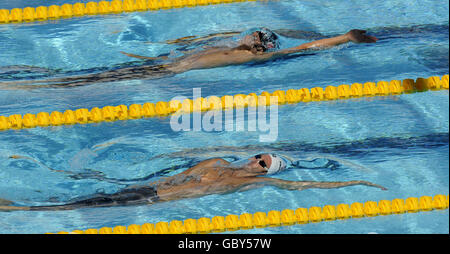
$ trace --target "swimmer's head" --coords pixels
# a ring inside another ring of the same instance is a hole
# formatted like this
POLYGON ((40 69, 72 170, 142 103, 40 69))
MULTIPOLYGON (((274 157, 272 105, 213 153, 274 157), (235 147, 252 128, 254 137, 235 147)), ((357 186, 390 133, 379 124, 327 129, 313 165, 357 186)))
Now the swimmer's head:
POLYGON ((266 28, 262 28, 258 33, 259 33, 260 40, 265 51, 269 51, 273 49, 278 49, 279 47, 278 36, 270 30, 266 28))
POLYGON ((260 28, 262 29, 258 29, 255 31, 251 31, 249 32, 251 33, 244 36, 241 41, 241 45, 248 46, 253 53, 261 52, 265 52, 278 49, 279 47, 278 36, 267 28, 260 28))
POLYGON ((268 175, 277 173, 285 169, 286 169, 287 165, 284 159, 279 156, 275 154, 269 154, 269 155, 271 159, 271 163, 266 174, 268 174, 268 175))
POLYGON ((238 167, 256 174, 274 174, 283 170, 286 168, 286 163, 283 158, 275 154, 259 154, 249 158, 241 160, 231 163, 231 166, 238 167))

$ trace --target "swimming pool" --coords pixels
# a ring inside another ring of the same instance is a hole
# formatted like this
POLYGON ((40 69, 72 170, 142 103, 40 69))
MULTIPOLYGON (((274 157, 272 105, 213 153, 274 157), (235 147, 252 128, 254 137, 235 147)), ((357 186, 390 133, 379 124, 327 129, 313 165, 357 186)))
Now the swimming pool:
MULTIPOLYGON (((326 181, 366 180, 388 187, 388 192, 360 186, 326 190, 285 191, 270 187, 225 195, 215 195, 147 206, 100 208, 53 212, 13 212, 0 214, 0 233, 44 233, 198 218, 315 206, 427 195, 448 194, 448 118, 448 90, 389 96, 278 106, 278 139, 273 142, 259 142, 260 132, 237 131, 205 132, 174 132, 170 127, 170 118, 153 118, 92 124, 2 131, 0 135, 0 197, 25 205, 43 205, 101 192, 112 193, 130 184, 127 180, 146 176, 161 169, 217 156, 245 156, 267 151, 274 151, 296 158, 335 157, 365 167, 367 171, 342 164, 334 170, 327 168, 311 170, 292 169, 274 176, 282 179, 326 181), (48 168, 73 172, 73 175, 53 171, 48 168), (11 159, 18 154, 23 159, 11 159)), ((125 81, 70 88, 56 88, 0 90, 0 115, 20 114, 149 102, 168 101, 175 96, 192 97, 192 88, 201 88, 203 96, 232 94, 305 88, 321 86, 444 75, 449 71, 448 50, 448 2, 434 1, 407 2, 337 1, 270 1, 266 2, 247 2, 188 8, 64 19, 43 22, 0 25, 0 81, 10 81, 25 77, 40 77, 86 73, 135 61, 123 55, 119 51, 151 56, 169 53, 181 47, 166 42, 177 38, 243 30, 261 26, 277 29, 305 30, 326 36, 344 33, 353 28, 361 28, 380 38, 379 43, 368 45, 349 44, 328 50, 270 62, 204 70, 196 70, 161 79, 125 81)), ((282 227, 234 231, 243 233, 449 233, 448 210, 424 213, 406 214, 282 227)), ((40 1, 1 1, 0 10, 41 5, 40 1)), ((309 40, 282 37, 282 47, 294 46, 309 40)), ((89 1, 47 1, 45 5, 81 2, 89 1)), ((181 172, 185 167, 171 173, 181 172)))

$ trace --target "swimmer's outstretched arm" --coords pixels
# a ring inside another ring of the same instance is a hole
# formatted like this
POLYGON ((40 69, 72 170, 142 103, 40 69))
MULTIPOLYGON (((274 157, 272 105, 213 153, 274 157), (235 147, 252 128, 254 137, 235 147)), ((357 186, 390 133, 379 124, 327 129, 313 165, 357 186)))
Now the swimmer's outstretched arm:
POLYGON ((353 29, 345 34, 330 38, 327 38, 310 42, 299 45, 299 46, 273 52, 262 54, 257 56, 257 61, 259 57, 259 59, 264 60, 269 59, 273 57, 286 55, 289 54, 296 53, 308 50, 319 50, 326 49, 342 44, 350 42, 359 43, 375 43, 378 39, 373 36, 366 35, 366 31, 364 30, 353 29))
POLYGON ((346 186, 363 185, 378 188, 382 190, 388 190, 384 187, 367 181, 356 180, 352 181, 340 182, 326 182, 304 181, 289 181, 280 179, 263 177, 257 177, 252 180, 253 183, 247 187, 257 187, 263 185, 268 185, 277 187, 282 189, 293 190, 303 190, 313 188, 317 188, 326 189, 346 187, 346 186))

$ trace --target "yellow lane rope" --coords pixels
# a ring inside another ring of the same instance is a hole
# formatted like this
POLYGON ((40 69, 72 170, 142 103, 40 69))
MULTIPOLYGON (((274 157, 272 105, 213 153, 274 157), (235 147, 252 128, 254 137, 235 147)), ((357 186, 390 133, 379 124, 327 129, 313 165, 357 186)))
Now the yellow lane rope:
POLYGON ((129 106, 123 105, 115 106, 95 107, 91 109, 84 108, 72 110, 47 112, 42 112, 35 114, 28 113, 23 115, 15 114, 8 116, 0 116, 0 131, 4 130, 79 124, 95 123, 109 121, 136 119, 151 117, 164 117, 176 113, 188 113, 215 110, 223 110, 246 107, 269 106, 275 101, 279 104, 290 104, 303 102, 337 100, 364 97, 397 95, 430 90, 448 90, 449 84, 449 74, 441 78, 437 76, 425 78, 399 80, 360 83, 355 83, 351 85, 345 84, 338 86, 328 86, 324 89, 320 87, 284 90, 277 90, 272 93, 265 91, 258 96, 254 93, 247 94, 226 95, 221 97, 211 96, 206 98, 200 97, 194 100, 186 99, 182 101, 172 100, 168 102, 162 101, 155 103, 133 104, 129 106), (278 96, 277 100, 270 100, 271 96, 278 96))
POLYGON ((239 215, 216 216, 212 218, 203 217, 198 219, 187 219, 183 221, 175 220, 169 222, 147 223, 140 225, 133 224, 126 227, 125 226, 105 227, 98 229, 76 230, 69 232, 57 232, 60 234, 166 234, 187 234, 208 233, 241 230, 270 227, 287 226, 298 224, 316 223, 318 222, 368 217, 416 212, 448 209, 449 201, 449 196, 441 195, 435 195, 434 197, 428 196, 421 196, 420 198, 410 197, 406 199, 382 200, 378 202, 372 201, 368 201, 364 203, 356 202, 351 204, 327 205, 321 207, 299 208, 295 210, 287 209, 281 211, 257 212, 253 214, 245 213, 239 215))
POLYGON ((152 10, 167 9, 189 7, 237 2, 258 1, 256 0, 122 0, 115 0, 111 1, 106 1, 82 3, 69 4, 45 6, 40 6, 36 8, 31 7, 21 8, 15 8, 10 10, 6 9, 0 9, 0 24, 5 23, 17 23, 39 21, 77 17, 91 15, 95 15, 116 14, 126 12, 145 11, 152 10))

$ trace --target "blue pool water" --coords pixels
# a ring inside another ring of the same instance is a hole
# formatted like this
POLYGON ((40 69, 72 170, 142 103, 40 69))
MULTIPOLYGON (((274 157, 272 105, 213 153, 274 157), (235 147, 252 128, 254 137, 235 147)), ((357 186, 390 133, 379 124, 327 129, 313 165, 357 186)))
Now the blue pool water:
MULTIPOLYGON (((385 186, 387 191, 358 186, 326 190, 285 191, 271 187, 223 195, 215 195, 147 206, 100 208, 53 212, 0 212, 0 233, 41 233, 157 222, 306 207, 441 194, 449 194, 449 95, 447 90, 392 96, 284 105, 279 107, 277 141, 259 142, 260 131, 200 131, 174 132, 170 127, 170 118, 153 118, 107 123, 0 131, 0 198, 11 200, 20 205, 47 205, 97 193, 112 193, 163 168, 185 165, 170 174, 179 173, 193 163, 216 156, 246 156, 268 151, 278 152, 298 159, 332 158, 344 161, 335 169, 292 169, 273 176, 288 180, 336 181, 365 180, 385 186), (22 159, 11 159, 16 154, 22 159)), ((298 45, 316 37, 340 34, 354 28, 364 29, 380 39, 376 44, 362 45, 348 44, 324 51, 301 55, 261 64, 250 64, 205 70, 197 70, 157 80, 138 80, 114 82, 70 88, 49 88, 27 89, 33 86, 0 90, 0 115, 21 114, 150 102, 167 101, 176 96, 192 97, 192 88, 201 88, 202 96, 235 94, 354 83, 445 75, 449 72, 449 3, 444 1, 285 1, 251 2, 114 15, 97 16, 29 23, 0 25, 0 82, 29 78, 42 78, 87 73, 136 62, 118 52, 122 51, 149 56, 171 53, 178 54, 180 47, 166 41, 188 36, 204 36, 215 33, 241 31, 260 26, 276 29, 289 29, 313 32, 313 36, 298 39, 282 37, 282 48, 298 45)), ((235 233, 449 233, 449 212, 445 210, 428 212, 239 231, 235 233)), ((0 10, 43 5, 39 0, 18 1, 9 0, 0 2, 0 10)), ((47 0, 46 5, 89 1, 59 1, 47 0)))

